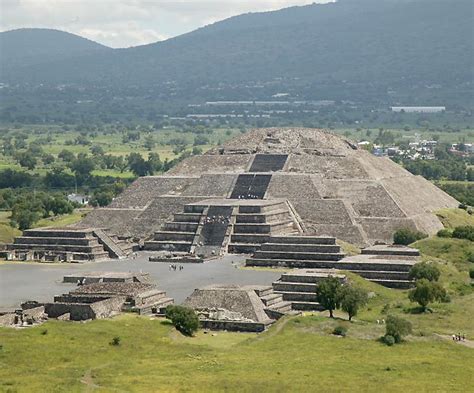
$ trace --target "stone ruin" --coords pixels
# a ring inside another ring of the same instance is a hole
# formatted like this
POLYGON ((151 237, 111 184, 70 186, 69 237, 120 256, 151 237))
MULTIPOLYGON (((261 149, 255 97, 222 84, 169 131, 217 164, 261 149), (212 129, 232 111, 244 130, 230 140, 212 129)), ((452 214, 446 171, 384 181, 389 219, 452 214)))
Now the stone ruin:
POLYGON ((420 176, 413 175, 389 159, 376 157, 346 139, 322 130, 293 128, 270 129, 256 129, 204 154, 186 159, 164 175, 139 178, 107 207, 96 209, 74 227, 76 231, 83 231, 95 237, 103 248, 86 244, 80 249, 69 247, 69 232, 57 241, 45 231, 37 236, 27 232, 8 248, 14 251, 59 252, 64 260, 72 259, 95 260, 94 252, 98 252, 98 257, 120 257, 128 253, 113 245, 127 238, 144 245, 145 250, 166 252, 172 256, 184 254, 203 259, 227 253, 247 253, 258 252, 262 244, 269 243, 272 237, 308 236, 337 238, 362 247, 370 246, 380 242, 390 244, 395 230, 402 228, 413 228, 432 235, 443 227, 434 212, 442 208, 458 207, 457 201, 420 176), (120 234, 120 238, 113 242, 104 240, 103 234, 120 234))

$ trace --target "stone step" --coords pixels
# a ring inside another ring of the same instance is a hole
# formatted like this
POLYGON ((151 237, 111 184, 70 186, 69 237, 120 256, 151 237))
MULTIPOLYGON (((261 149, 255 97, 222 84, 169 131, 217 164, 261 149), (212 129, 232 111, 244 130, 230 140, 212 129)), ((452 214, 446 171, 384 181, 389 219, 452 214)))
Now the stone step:
POLYGON ((159 232, 155 232, 154 240, 157 241, 164 241, 168 240, 173 241, 190 241, 192 242, 195 236, 195 232, 185 232, 163 231, 157 231, 159 232))
POLYGON ((373 280, 371 279, 394 280, 392 279, 399 280, 404 280, 409 281, 409 272, 389 271, 372 271, 356 270, 352 270, 352 272, 357 274, 364 278, 373 280))
POLYGON ((260 287, 254 288, 255 293, 260 297, 266 296, 272 294, 273 292, 273 287, 271 286, 262 286, 260 287))
POLYGON ((307 252, 309 253, 301 252, 277 251, 266 251, 260 250, 255 253, 254 257, 258 259, 275 259, 292 260, 299 261, 303 260, 334 261, 338 261, 344 257, 344 253, 327 253, 307 252))
POLYGON ((288 219, 289 215, 288 210, 279 209, 279 210, 272 211, 265 213, 238 214, 236 217, 236 223, 267 223, 277 221, 282 221, 288 219))
POLYGON ((411 288, 415 285, 414 281, 404 280, 398 280, 378 279, 369 279, 369 281, 371 281, 380 285, 391 288, 398 289, 407 289, 411 288))
POLYGON ((176 213, 172 216, 174 217, 174 222, 194 222, 199 223, 202 216, 202 214, 200 213, 176 213))
POLYGON ((372 255, 395 256, 410 256, 415 257, 420 256, 419 250, 415 249, 411 249, 407 247, 399 247, 401 248, 393 247, 386 247, 385 249, 381 247, 375 247, 373 248, 362 249, 361 252, 362 255, 372 255))
POLYGON ((246 266, 278 267, 317 269, 336 269, 353 271, 351 270, 391 271, 408 272, 412 266, 408 264, 392 263, 380 263, 350 262, 315 260, 304 260, 282 259, 264 259, 255 257, 246 260, 246 266))
POLYGON ((304 311, 324 311, 324 307, 320 304, 318 302, 314 302, 308 301, 309 302, 301 301, 292 301, 292 308, 293 310, 304 311))
POLYGON ((272 236, 268 242, 273 243, 296 244, 309 244, 314 245, 318 244, 331 245, 335 245, 337 240, 333 237, 328 237, 306 236, 272 236))
POLYGON ((14 239, 14 244, 41 244, 50 245, 48 244, 57 245, 67 245, 90 246, 95 246, 99 245, 97 238, 93 237, 77 238, 49 237, 37 237, 19 236, 14 239))
POLYGON ((195 233, 197 229, 199 224, 198 223, 190 222, 166 222, 164 225, 164 230, 166 231, 181 232, 193 232, 195 233))
POLYGON ((11 244, 6 246, 8 250, 40 251, 63 252, 69 252, 86 253, 91 254, 104 252, 104 249, 102 245, 98 244, 94 246, 86 246, 68 245, 46 244, 11 244))
POLYGON ((268 308, 274 311, 277 311, 283 313, 291 311, 292 307, 291 303, 286 301, 282 301, 272 305, 269 307, 268 308))
POLYGON ((252 254, 257 250, 259 249, 260 245, 261 244, 241 243, 230 243, 228 246, 228 253, 233 254, 252 254))
POLYGON ((192 242, 182 241, 170 241, 147 241, 144 245, 144 249, 148 251, 172 251, 189 252, 192 246, 192 242))
POLYGON ((286 228, 292 228, 293 223, 290 219, 285 221, 281 221, 272 223, 264 223, 266 224, 258 223, 234 224, 234 234, 243 233, 249 233, 268 234, 282 230, 286 228))
POLYGON ((239 208, 238 213, 240 214, 259 213, 263 213, 275 210, 285 209, 286 207, 285 203, 281 201, 277 201, 277 202, 270 203, 266 203, 265 205, 258 204, 254 205, 240 205, 239 208))
POLYGON ((231 242, 240 244, 245 243, 255 244, 259 244, 259 245, 266 242, 270 239, 270 235, 268 234, 247 234, 241 233, 243 234, 232 234, 231 237, 231 242))
POLYGON ((265 243, 261 245, 261 251, 274 251, 278 252, 285 251, 293 252, 312 253, 340 253, 341 249, 339 245, 314 244, 303 244, 281 243, 265 243))
POLYGON ((281 282, 307 283, 318 284, 321 280, 325 279, 329 276, 333 276, 338 277, 341 281, 345 281, 345 276, 340 274, 337 270, 321 270, 321 272, 311 271, 296 272, 294 273, 291 272, 282 274, 281 278, 278 280, 281 282))
POLYGON ((185 205, 184 208, 184 213, 197 213, 202 214, 207 207, 207 204, 206 206, 202 205, 185 205))
POLYGON ((87 238, 93 237, 93 230, 91 229, 78 230, 62 229, 49 229, 31 229, 23 231, 23 235, 27 237, 51 237, 60 238, 58 237, 67 238, 87 238))
POLYGON ((102 244, 104 249, 108 251, 111 256, 117 258, 123 258, 127 255, 124 252, 110 236, 104 231, 103 230, 97 229, 98 230, 94 230, 94 234, 98 239, 100 244, 102 244))
POLYGON ((274 291, 279 291, 279 292, 283 291, 298 292, 306 292, 315 293, 317 288, 317 284, 313 283, 291 282, 285 282, 277 281, 272 283, 272 288, 273 286, 274 291))
POLYGON ((264 296, 261 297, 262 302, 267 306, 267 307, 272 305, 283 301, 283 298, 281 294, 271 293, 273 294, 271 294, 264 296))
POLYGON ((275 293, 283 295, 282 296, 284 301, 292 302, 297 301, 301 301, 316 302, 317 300, 317 294, 314 292, 308 292, 286 291, 275 291, 275 293))

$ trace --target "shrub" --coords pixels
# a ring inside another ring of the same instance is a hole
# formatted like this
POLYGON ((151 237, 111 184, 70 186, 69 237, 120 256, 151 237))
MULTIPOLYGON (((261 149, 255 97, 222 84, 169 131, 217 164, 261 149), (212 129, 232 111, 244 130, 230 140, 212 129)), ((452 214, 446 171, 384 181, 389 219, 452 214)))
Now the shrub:
POLYGON ((413 302, 417 302, 422 307, 423 311, 425 311, 429 303, 436 301, 443 301, 447 298, 447 294, 444 288, 439 284, 435 282, 431 282, 424 278, 422 278, 416 282, 416 287, 410 291, 408 295, 409 299, 413 302))
POLYGON ((392 335, 386 334, 386 335, 382 337, 382 341, 388 346, 393 346, 395 343, 395 339, 392 335))
POLYGON ((395 316, 391 315, 387 317, 386 324, 386 336, 389 335, 394 338, 395 343, 401 342, 403 337, 411 333, 412 331, 412 326, 410 322, 402 318, 395 316))
POLYGON ((409 278, 414 280, 425 279, 429 281, 438 281, 440 276, 440 272, 438 268, 433 264, 429 264, 425 262, 421 262, 416 264, 411 267, 409 274, 409 278))
POLYGON ((114 337, 110 343, 110 345, 115 346, 119 346, 121 341, 121 338, 119 336, 115 336, 117 337, 114 337))
POLYGON ((349 321, 351 321, 353 316, 357 315, 359 308, 367 304, 368 300, 368 293, 364 289, 348 285, 341 288, 340 293, 340 301, 342 310, 348 313, 349 321))
POLYGON ((404 228, 397 230, 394 234, 393 238, 394 240, 394 244, 401 245, 408 245, 417 241, 423 239, 427 237, 427 235, 421 232, 412 230, 408 228, 404 228))
POLYGON ((471 268, 469 271, 469 277, 472 279, 474 279, 474 268, 471 268))
POLYGON ((333 331, 333 334, 336 335, 344 337, 346 336, 347 332, 348 329, 346 327, 342 326, 338 325, 340 326, 336 326, 333 331))
POLYGON ((48 334, 48 330, 46 329, 45 329, 41 331, 41 335, 47 335, 48 334))
POLYGON ((193 309, 181 306, 170 305, 166 309, 166 318, 170 319, 175 328, 183 334, 188 336, 192 336, 197 330, 199 326, 199 320, 197 315, 193 309))
POLYGON ((448 229, 442 229, 437 232, 437 236, 441 238, 451 238, 452 236, 452 231, 448 229))
POLYGON ((474 241, 474 226, 459 226, 454 229, 453 234, 452 233, 453 238, 464 239, 471 240, 469 241, 474 241))

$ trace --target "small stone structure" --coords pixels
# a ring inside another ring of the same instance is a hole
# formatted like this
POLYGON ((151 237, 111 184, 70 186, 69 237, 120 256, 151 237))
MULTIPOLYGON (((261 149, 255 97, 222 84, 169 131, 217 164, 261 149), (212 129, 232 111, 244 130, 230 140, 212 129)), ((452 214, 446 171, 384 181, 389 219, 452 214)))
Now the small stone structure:
POLYGON ((101 229, 95 228, 87 228, 79 229, 67 227, 68 228, 48 228, 32 229, 24 231, 22 236, 16 237, 13 244, 6 245, 10 255, 9 258, 19 260, 31 260, 47 262, 86 262, 99 261, 111 258, 122 258, 129 254, 132 250, 133 244, 125 239, 120 239, 116 236, 112 235, 101 229))
POLYGON ((260 332, 264 330, 277 319, 287 313, 291 312, 291 304, 282 300, 282 296, 273 294, 272 287, 256 286, 213 285, 200 289, 196 289, 185 301, 182 305, 192 308, 198 313, 202 328, 217 330, 260 332))
POLYGON ((59 318, 64 315, 68 315, 69 319, 77 321, 102 318, 106 318, 123 311, 136 312, 141 315, 158 314, 162 314, 167 305, 173 304, 173 299, 166 297, 166 292, 158 289, 155 285, 147 283, 135 282, 99 282, 80 286, 67 294, 55 296, 54 302, 45 304, 45 311, 48 316, 54 318, 59 318))
POLYGON ((146 283, 150 282, 150 277, 149 273, 145 273, 121 272, 81 272, 83 273, 78 273, 67 275, 63 277, 63 283, 75 283, 88 284, 100 282, 122 282, 126 283, 137 282, 146 283))
POLYGON ((36 302, 26 302, 21 304, 21 308, 16 310, 4 312, 0 312, 0 326, 9 327, 23 327, 40 324, 40 323, 44 322, 47 318, 44 305, 36 302))

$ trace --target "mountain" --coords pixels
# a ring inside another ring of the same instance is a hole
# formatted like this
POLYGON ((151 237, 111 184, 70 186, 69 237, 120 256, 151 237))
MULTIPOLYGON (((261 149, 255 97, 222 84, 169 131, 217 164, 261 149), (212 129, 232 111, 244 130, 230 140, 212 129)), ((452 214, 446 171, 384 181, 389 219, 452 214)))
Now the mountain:
POLYGON ((58 30, 33 28, 26 28, 24 29, 18 29, 0 33, 0 51, 2 58, 1 66, 10 69, 18 66, 25 67, 40 64, 49 64, 74 57, 110 50, 110 48, 76 35, 58 30))
POLYGON ((451 100, 470 100, 473 77, 473 17, 471 0, 341 0, 335 3, 292 7, 278 11, 246 14, 231 18, 166 41, 125 49, 108 49, 70 35, 62 36, 60 32, 26 31, 9 32, 0 34, 2 46, 13 52, 14 56, 2 56, 2 74, 0 82, 54 85, 63 83, 120 88, 131 87, 146 88, 172 82, 184 89, 210 85, 284 81, 289 90, 293 90, 297 96, 311 97, 316 91, 322 96, 337 99, 362 99, 374 102, 402 101, 407 98, 420 97, 420 101, 445 103, 451 100), (36 35, 35 42, 20 39, 22 33, 36 35), (58 52, 47 61, 44 54, 57 48, 58 52), (66 37, 76 43, 65 49, 66 37))

